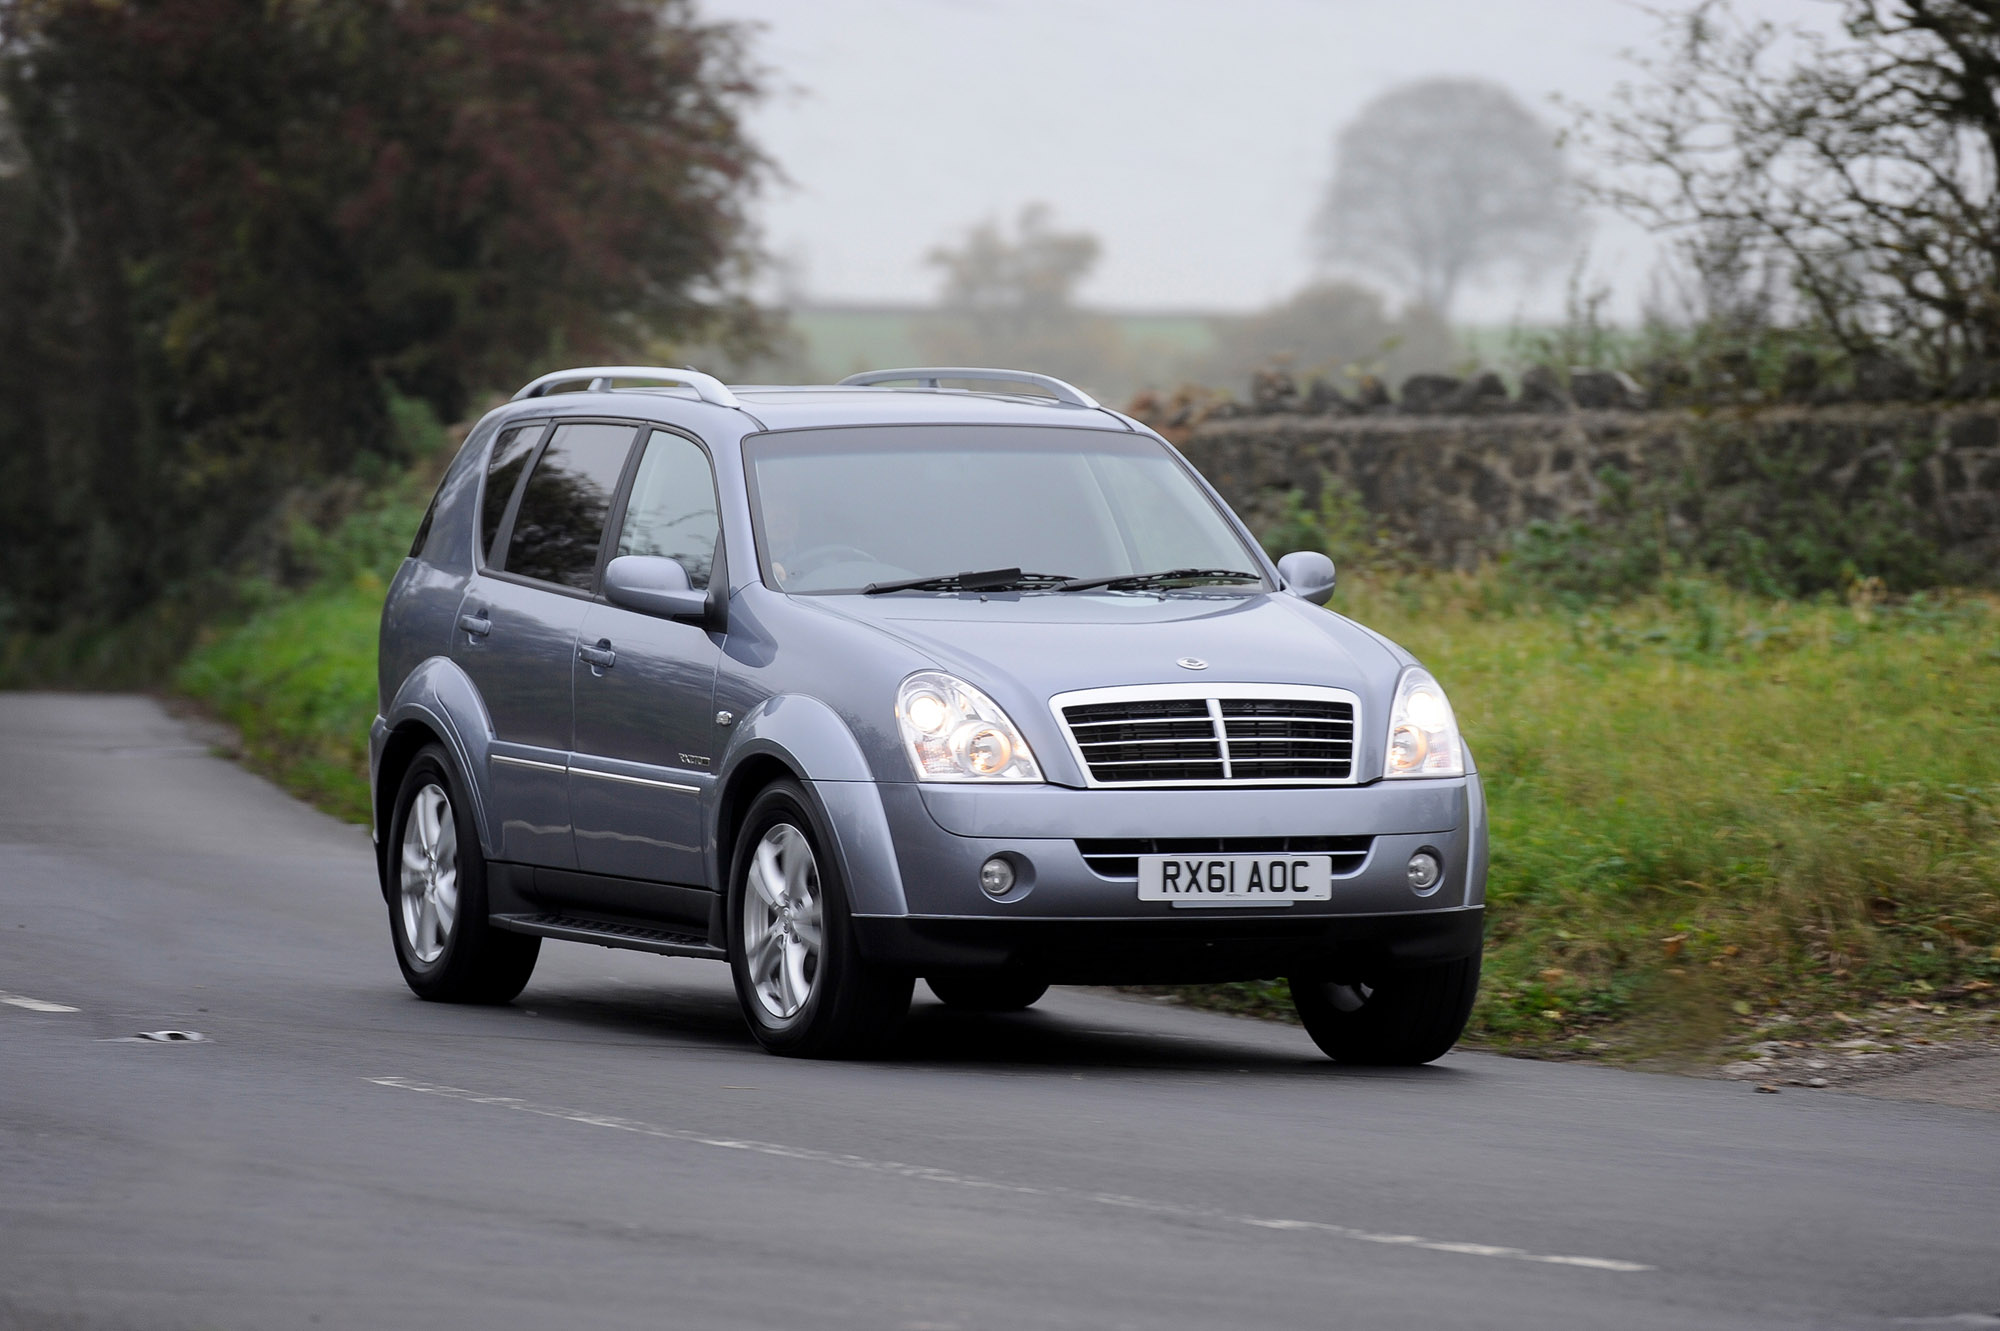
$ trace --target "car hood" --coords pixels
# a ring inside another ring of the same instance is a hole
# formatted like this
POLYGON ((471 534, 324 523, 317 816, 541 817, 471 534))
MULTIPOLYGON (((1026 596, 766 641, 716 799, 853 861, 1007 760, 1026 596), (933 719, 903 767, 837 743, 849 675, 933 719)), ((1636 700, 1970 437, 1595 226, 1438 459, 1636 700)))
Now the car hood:
POLYGON ((1351 689, 1366 698, 1393 684, 1396 662, 1389 649, 1361 627, 1286 594, 1199 594, 978 594, 829 597, 823 607, 891 635, 1009 705, 1008 695, 1025 696, 1042 706, 1051 695, 1069 690, 1132 684, 1215 682, 1331 685, 1351 689), (1206 669, 1184 668, 1182 660, 1205 661, 1206 669))

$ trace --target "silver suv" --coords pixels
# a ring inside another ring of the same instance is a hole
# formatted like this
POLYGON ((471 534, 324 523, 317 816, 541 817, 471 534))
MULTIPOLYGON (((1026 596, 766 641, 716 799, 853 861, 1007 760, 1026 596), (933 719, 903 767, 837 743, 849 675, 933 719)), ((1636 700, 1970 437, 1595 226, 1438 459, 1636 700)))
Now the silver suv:
POLYGON ((920 976, 945 1004, 992 1011, 1028 1007, 1053 983, 1181 983, 1287 976, 1306 1030, 1335 1060, 1401 1065, 1440 1057, 1462 1031, 1478 980, 1487 852, 1482 791, 1444 693, 1407 651, 1321 606, 1336 581, 1324 554, 1296 552, 1273 564, 1217 495, 1162 437, 1057 379, 1014 371, 941 367, 872 372, 829 386, 731 388, 692 370, 599 366, 542 376, 478 423, 446 475, 384 605, 371 761, 380 879, 404 978, 425 999, 508 1002, 526 985, 544 938, 727 961, 755 1038, 775 1053, 820 1056, 866 1053, 896 1031, 920 976))

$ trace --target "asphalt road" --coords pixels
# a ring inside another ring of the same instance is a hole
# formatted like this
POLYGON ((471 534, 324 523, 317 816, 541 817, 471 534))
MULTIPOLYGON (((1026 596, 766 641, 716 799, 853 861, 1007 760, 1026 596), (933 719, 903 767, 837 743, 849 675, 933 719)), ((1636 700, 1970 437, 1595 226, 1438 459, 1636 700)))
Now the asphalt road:
POLYGON ((328 820, 222 760, 146 699, 0 694, 0 1328, 724 1327, 829 1328, 1487 1327, 1540 1328, 2000 1326, 2000 1115, 1960 1109, 1459 1054, 1420 1071, 1360 1073, 1324 1062, 1300 1031, 1072 990, 1014 1018, 963 1017, 921 998, 897 1058, 869 1065, 802 1063, 764 1056, 747 1037, 721 967, 552 943, 522 1000, 502 1010, 425 1005, 400 983, 363 831, 328 820), (149 1043, 128 1037, 166 1028, 203 1032, 204 1043, 149 1043))

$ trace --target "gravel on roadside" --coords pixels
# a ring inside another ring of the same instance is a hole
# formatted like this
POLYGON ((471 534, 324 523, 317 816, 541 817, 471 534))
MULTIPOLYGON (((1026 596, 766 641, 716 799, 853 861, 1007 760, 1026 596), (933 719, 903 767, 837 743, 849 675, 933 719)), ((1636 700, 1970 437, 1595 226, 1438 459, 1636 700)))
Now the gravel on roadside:
POLYGON ((1712 1070, 1711 1076, 1754 1083, 1759 1090, 1830 1089, 2000 1111, 2000 1008, 1914 1002, 1878 1004, 1854 1013, 1834 1013, 1831 1025, 1820 1023, 1806 1030, 1778 1015, 1763 1023, 1762 1038, 1747 1041, 1730 1050, 1733 1057, 1712 1070))

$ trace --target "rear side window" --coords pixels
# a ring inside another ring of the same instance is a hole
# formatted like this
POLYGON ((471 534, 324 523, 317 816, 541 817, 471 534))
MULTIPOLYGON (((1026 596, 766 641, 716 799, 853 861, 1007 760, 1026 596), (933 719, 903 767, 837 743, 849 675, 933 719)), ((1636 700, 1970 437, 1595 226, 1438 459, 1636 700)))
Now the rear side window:
POLYGON ((416 559, 423 558, 434 522, 436 512, 442 487, 435 493, 423 515, 409 551, 409 558, 416 559))
POLYGON ((718 532, 718 513, 712 468, 706 454, 690 440, 667 431, 652 431, 632 487, 616 550, 617 555, 652 555, 675 559, 684 567, 693 590, 705 590, 710 580, 718 532))
POLYGON ((633 425, 577 423, 558 426, 527 481, 513 522, 504 568, 510 573, 587 591, 592 586, 599 549, 609 509, 637 431, 633 425))
POLYGON ((507 507, 526 464, 545 427, 541 424, 514 427, 502 433, 492 448, 483 493, 481 517, 481 553, 488 563, 497 563, 497 552, 494 546, 507 507))

